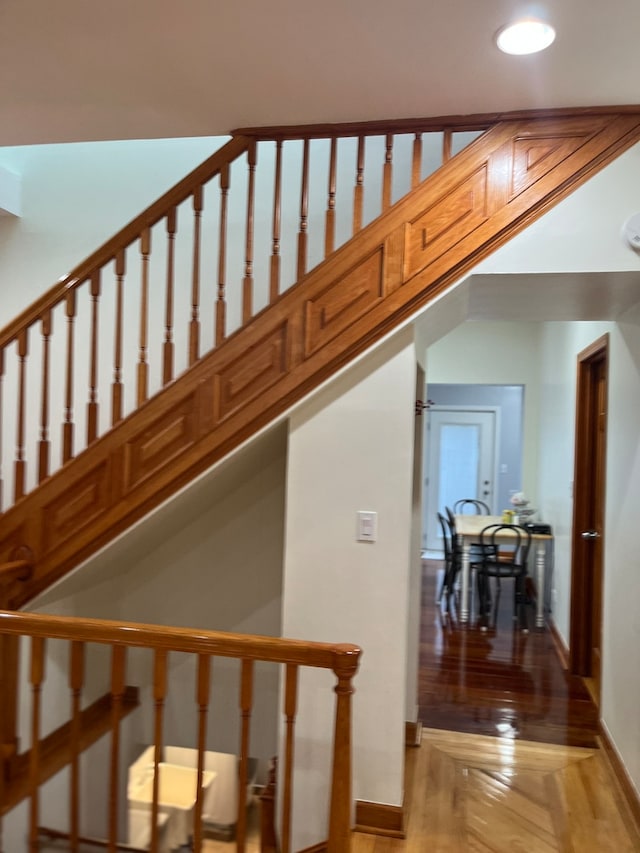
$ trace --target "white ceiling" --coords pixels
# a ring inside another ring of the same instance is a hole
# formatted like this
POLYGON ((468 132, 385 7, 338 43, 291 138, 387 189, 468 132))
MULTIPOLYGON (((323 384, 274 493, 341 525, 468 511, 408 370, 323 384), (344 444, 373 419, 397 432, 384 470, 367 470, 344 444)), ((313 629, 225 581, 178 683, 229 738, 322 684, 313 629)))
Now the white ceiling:
POLYGON ((171 0, 52 0, 2 0, 0 7, 0 144, 224 134, 238 126, 349 121, 478 113, 532 108, 628 104, 638 101, 640 17, 637 0, 550 0, 539 5, 558 30, 557 40, 545 54, 512 58, 499 53, 492 42, 495 31, 518 13, 530 11, 532 5, 518 0, 319 0, 171 0))

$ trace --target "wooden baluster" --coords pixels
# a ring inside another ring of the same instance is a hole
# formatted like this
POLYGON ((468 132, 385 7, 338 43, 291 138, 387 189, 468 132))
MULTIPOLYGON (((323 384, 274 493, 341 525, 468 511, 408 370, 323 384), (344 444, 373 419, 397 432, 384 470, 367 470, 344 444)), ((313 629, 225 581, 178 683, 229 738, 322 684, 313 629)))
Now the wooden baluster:
POLYGON ((167 216, 167 268, 166 291, 165 324, 165 338, 163 350, 163 385, 169 383, 173 378, 173 355, 174 351, 173 336, 173 315, 174 281, 175 236, 177 228, 177 212, 174 206, 167 216))
POLYGON ((118 846, 118 803, 119 781, 120 747, 120 724, 125 686, 126 660, 126 646, 113 646, 112 651, 111 676, 111 746, 108 824, 109 828, 108 849, 111 853, 116 853, 118 846))
POLYGON ((309 140, 305 139, 303 145, 303 153, 302 176, 300 210, 300 222, 298 238, 297 273, 298 282, 304 275, 306 271, 307 259, 307 252, 308 236, 307 232, 308 222, 308 203, 309 181, 309 140))
POLYGON ((351 696, 354 691, 352 680, 357 670, 359 653, 354 653, 352 648, 336 651, 333 670, 338 680, 335 687, 336 703, 329 827, 329 838, 326 853, 344 853, 350 849, 352 795, 351 789, 351 696))
POLYGON ((353 231, 354 235, 360 231, 362 227, 363 213, 363 191, 364 173, 365 151, 365 138, 359 135, 358 140, 356 174, 356 179, 354 193, 353 222, 353 231))
POLYGON ((337 144, 337 140, 334 136, 331 140, 330 151, 329 177, 328 190, 328 199, 325 226, 325 257, 333 252, 335 245, 335 215, 336 193, 337 144))
POLYGON ((139 355, 137 375, 137 405, 141 406, 148 398, 148 364, 147 360, 148 344, 148 310, 149 288, 149 263, 151 247, 151 231, 149 226, 142 231, 140 239, 141 267, 141 296, 139 342, 139 355))
MULTIPOLYGON (((0 804, 4 803, 3 794, 3 785, 9 778, 11 763, 18 750, 17 728, 19 687, 18 683, 19 661, 19 637, 6 634, 0 634, 0 695, 1 699, 0 704, 0 804)), ((0 582, 0 610, 10 609, 9 594, 10 583, 0 582)), ((1 842, 1 807, 0 810, 0 852, 4 849, 1 842)))
POLYGON ((286 720, 285 755, 284 770, 284 781, 282 807, 282 853, 290 853, 292 797, 292 788, 294 745, 294 734, 295 718, 297 705, 298 665, 288 664, 286 668, 284 708, 286 720))
POLYGON ((447 163, 451 159, 452 153, 452 133, 450 129, 446 129, 443 134, 443 149, 442 160, 443 164, 447 163))
POLYGON ((385 155, 385 162, 383 168, 382 206, 381 209, 384 213, 391 205, 392 175, 393 133, 386 134, 385 155))
POLYGON ((30 806, 30 822, 29 837, 30 853, 39 853, 38 837, 39 807, 40 744, 40 730, 42 687, 45 675, 45 642, 43 638, 31 637, 31 656, 30 679, 32 691, 32 716, 30 762, 29 768, 30 806))
POLYGON ((50 337, 52 329, 52 320, 51 309, 44 311, 42 318, 42 336, 43 340, 42 353, 41 402, 41 421, 39 449, 38 482, 40 483, 49 475, 49 454, 50 450, 49 431, 49 376, 50 354, 50 337))
POLYGON ((216 328, 215 342, 218 346, 224 341, 226 334, 226 302, 225 298, 226 278, 226 252, 228 195, 230 183, 230 171, 227 164, 220 171, 220 213, 219 236, 218 279, 218 291, 217 295, 215 324, 216 328))
POLYGON ((19 359, 18 415, 16 439, 16 451, 14 497, 17 502, 25 493, 26 462, 24 458, 25 444, 25 431, 26 383, 26 361, 28 353, 28 342, 27 329, 19 333, 17 340, 17 352, 19 359))
POLYGON ((411 184, 411 188, 414 189, 421 181, 421 176, 422 170, 421 166, 422 162, 422 133, 417 132, 414 139, 413 146, 411 184))
POLYGON ((260 804, 260 853, 278 853, 278 845, 275 826, 275 804, 277 769, 277 757, 273 757, 270 762, 267 783, 263 788, 259 796, 260 804))
MULTIPOLYGON (((3 646, 7 635, 0 635, 0 696, 4 697, 0 704, 0 853, 4 850, 2 806, 5 804, 5 780, 8 776, 8 767, 9 757, 5 748, 6 714, 6 704, 4 700, 9 694, 7 692, 4 652, 3 646)), ((0 608, 5 609, 4 603, 2 600, 2 590, 0 586, 0 608)))
POLYGON ((89 400, 87 406, 87 446, 97 439, 98 425, 98 403, 97 396, 98 374, 98 327, 99 302, 101 287, 101 270, 94 270, 91 275, 90 282, 91 310, 91 342, 89 400))
POLYGON ((200 853, 202 842, 202 820, 203 792, 202 783, 204 767, 204 758, 206 747, 208 706, 209 702, 211 661, 208 655, 198 655, 198 666, 196 692, 196 700, 198 707, 198 754, 196 799, 194 821, 194 841, 193 848, 196 853, 200 853))
POLYGON ((194 220, 194 234, 192 276, 192 303, 189 345, 189 365, 195 364, 199 357, 200 325, 199 320, 200 262, 201 220, 203 205, 203 194, 202 185, 194 191, 193 198, 194 220))
POLYGON ((72 640, 70 648, 70 664, 69 685, 71 692, 71 729, 70 796, 70 847, 71 853, 77 853, 79 849, 79 811, 80 788, 79 753, 81 706, 81 693, 84 683, 84 671, 85 649, 84 643, 72 640))
POLYGON ((123 390, 122 377, 123 316, 123 292, 125 269, 125 253, 123 249, 117 253, 115 261, 116 283, 115 341, 114 346, 114 377, 112 387, 112 422, 114 426, 122 420, 122 394, 123 390))
POLYGON ((73 414, 74 341, 76 306, 76 292, 74 288, 68 292, 66 296, 67 344, 66 384, 65 401, 65 418, 63 426, 63 437, 62 460, 63 464, 70 460, 73 456, 74 433, 73 414))
POLYGON ((164 711, 167 687, 167 652, 162 649, 156 649, 154 656, 154 672, 153 691, 155 707, 154 718, 154 742, 155 746, 154 761, 153 792, 151 815, 151 844, 150 849, 153 853, 157 853, 159 840, 158 826, 159 772, 159 766, 162 756, 164 711))
POLYGON ((281 262, 280 253, 281 225, 281 202, 282 148, 283 142, 279 139, 276 143, 276 156, 274 186, 274 194, 272 236, 272 251, 270 267, 270 301, 273 302, 279 294, 280 288, 280 266, 281 262))
MULTIPOLYGON (((8 771, 7 763, 8 759, 5 754, 2 738, 0 736, 0 804, 5 804, 5 775, 8 771)), ((4 852, 3 824, 2 807, 0 807, 0 853, 4 852)), ((4 729, 4 711, 3 707, 4 703, 0 701, 0 734, 4 729)), ((3 685, 2 675, 0 672, 0 689, 3 685)), ((1 654, 1 639, 0 641, 0 656, 1 654)))
POLYGON ((245 275, 243 281, 243 302, 242 319, 245 324, 251 319, 253 300, 253 258, 254 224, 255 184, 255 176, 257 157, 257 147, 254 140, 249 145, 247 154, 248 162, 247 214, 246 225, 245 275))
POLYGON ((5 363, 5 352, 4 348, 0 348, 0 512, 2 512, 4 507, 4 483, 2 473, 3 445, 2 437, 4 426, 2 415, 4 411, 4 385, 5 363))
POLYGON ((245 853, 247 815, 246 804, 246 792, 248 780, 249 741, 251 713, 253 698, 253 661, 242 659, 240 700, 241 718, 240 757, 238 783, 239 787, 236 841, 238 853, 245 853))

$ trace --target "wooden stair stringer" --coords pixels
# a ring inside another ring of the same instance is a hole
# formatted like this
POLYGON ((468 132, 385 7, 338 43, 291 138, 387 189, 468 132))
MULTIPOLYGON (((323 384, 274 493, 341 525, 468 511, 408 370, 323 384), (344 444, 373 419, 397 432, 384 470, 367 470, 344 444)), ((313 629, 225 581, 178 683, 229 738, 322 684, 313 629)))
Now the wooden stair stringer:
POLYGON ((16 546, 28 545, 34 556, 35 570, 10 603, 19 608, 277 417, 326 379, 418 311, 480 261, 640 139, 640 111, 616 114, 613 107, 611 114, 505 121, 490 129, 208 355, 3 514, 0 560, 16 546))
MULTIPOLYGON (((114 702, 111 693, 106 693, 82 711, 78 720, 79 738, 77 744, 72 741, 73 721, 67 722, 39 741, 38 787, 43 784, 72 762, 75 755, 79 755, 111 731, 114 723, 114 702)), ((29 750, 13 757, 8 766, 7 778, 5 782, 3 801, 0 806, 0 817, 8 813, 31 794, 31 784, 30 769, 31 751, 29 750)), ((127 685, 115 714, 115 720, 120 721, 139 707, 139 688, 127 685)))

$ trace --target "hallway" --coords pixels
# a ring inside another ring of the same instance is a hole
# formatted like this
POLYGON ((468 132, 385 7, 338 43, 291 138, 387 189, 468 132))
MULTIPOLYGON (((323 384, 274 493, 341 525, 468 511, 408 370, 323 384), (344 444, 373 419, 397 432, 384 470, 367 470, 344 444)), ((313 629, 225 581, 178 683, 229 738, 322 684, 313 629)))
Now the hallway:
POLYGON ((569 676, 560 663, 550 632, 534 630, 533 607, 527 607, 529 624, 533 628, 528 633, 520 632, 512 620, 512 594, 509 580, 505 582, 499 608, 497 629, 482 632, 474 626, 461 630, 453 600, 448 614, 434 605, 441 572, 439 561, 424 561, 423 566, 419 691, 419 718, 425 727, 573 746, 594 747, 598 731, 597 711, 581 679, 569 676))
POLYGON ((434 604, 441 563, 436 561, 424 561, 420 651, 419 714, 423 725, 420 749, 407 748, 405 792, 405 840, 354 832, 352 853, 467 853, 511 853, 522 850, 531 853, 631 853, 640 849, 640 830, 634 823, 604 750, 599 747, 596 710, 581 680, 568 677, 560 665, 549 631, 521 633, 512 629, 510 591, 504 590, 497 630, 484 633, 472 627, 461 630, 453 614, 442 614, 434 604))

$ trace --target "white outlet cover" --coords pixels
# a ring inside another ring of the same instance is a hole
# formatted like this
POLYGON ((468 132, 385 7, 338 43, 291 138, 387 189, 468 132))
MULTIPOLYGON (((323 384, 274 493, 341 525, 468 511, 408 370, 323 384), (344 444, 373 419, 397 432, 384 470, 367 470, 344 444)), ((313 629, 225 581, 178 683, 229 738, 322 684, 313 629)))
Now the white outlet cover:
POLYGON ((635 251, 640 251, 640 212, 630 217, 625 223, 623 227, 623 233, 626 241, 635 251))

